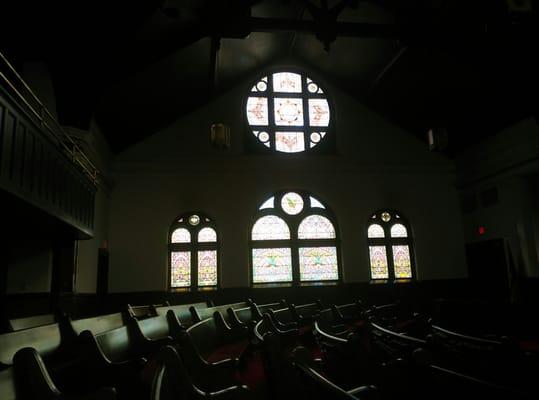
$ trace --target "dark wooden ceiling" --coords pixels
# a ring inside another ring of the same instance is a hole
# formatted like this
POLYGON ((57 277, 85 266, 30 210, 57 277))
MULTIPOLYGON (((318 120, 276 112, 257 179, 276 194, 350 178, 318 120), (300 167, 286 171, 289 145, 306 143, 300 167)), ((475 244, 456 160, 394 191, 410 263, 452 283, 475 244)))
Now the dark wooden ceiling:
POLYGON ((314 71, 409 132, 424 140, 430 127, 444 127, 449 131, 450 152, 454 152, 493 134, 524 117, 537 115, 538 72, 537 51, 537 0, 511 0, 374 0, 370 1, 244 0, 194 0, 100 1, 84 0, 66 3, 44 1, 37 5, 11 0, 3 7, 0 19, 0 50, 18 65, 28 60, 45 61, 52 72, 61 123, 86 128, 94 115, 113 150, 117 152, 146 137, 270 64, 286 60, 314 71), (343 7, 334 22, 325 8, 343 7))

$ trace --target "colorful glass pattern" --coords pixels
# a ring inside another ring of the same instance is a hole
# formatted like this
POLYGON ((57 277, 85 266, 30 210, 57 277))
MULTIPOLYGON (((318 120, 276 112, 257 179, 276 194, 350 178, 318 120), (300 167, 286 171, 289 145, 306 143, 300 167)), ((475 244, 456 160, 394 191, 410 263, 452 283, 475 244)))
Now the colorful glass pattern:
MULTIPOLYGON (((217 250, 206 250, 204 251, 198 251, 198 286, 217 286, 217 250)), ((204 229, 210 229, 209 227, 204 229)))
POLYGON ((384 238, 385 234, 383 229, 381 225, 377 224, 371 224, 368 229, 368 238, 384 238))
POLYGON ((387 222, 391 219, 391 215, 387 212, 383 212, 381 215, 381 218, 383 222, 387 222))
POLYGON ((411 259, 408 245, 396 245, 392 246, 394 266, 395 271, 395 278, 400 279, 412 278, 411 259))
POLYGON ((264 126, 268 125, 268 99, 264 97, 249 97, 247 103, 247 115, 248 121, 250 125, 260 125, 264 126))
POLYGON ((198 242, 216 242, 217 240, 217 236, 216 232, 213 228, 207 227, 205 227, 200 230, 198 234, 198 242))
POLYGON ((191 253, 188 251, 184 251, 180 252, 171 252, 171 287, 186 287, 190 286, 191 282, 191 253))
POLYGON ((391 237, 396 238, 404 237, 408 237, 407 231, 406 227, 403 224, 397 223, 392 226, 390 231, 391 235, 391 237))
POLYGON ((302 93, 301 75, 296 73, 286 72, 282 72, 278 73, 273 73, 273 88, 274 92, 302 93))
POLYGON ((191 215, 189 218, 189 223, 193 226, 195 226, 199 224, 200 222, 200 217, 197 215, 191 215))
POLYGON ((316 82, 295 72, 284 71, 274 73, 259 80, 251 89, 251 94, 247 100, 246 109, 247 119, 253 133, 262 145, 275 151, 286 153, 299 153, 315 147, 324 139, 326 131, 319 131, 325 127, 329 127, 331 114, 328 100, 323 97, 323 91, 316 82), (285 127, 289 127, 294 132, 286 131, 285 127))
POLYGON ((309 109, 309 120, 310 126, 321 126, 325 127, 329 125, 330 115, 330 111, 328 101, 325 99, 308 99, 309 109))
POLYGON ((252 249, 253 275, 253 283, 289 282, 292 282, 292 273, 291 248, 266 248, 264 249, 252 249))
POLYGON ((388 279, 389 277, 388 264, 386 250, 386 246, 369 246, 369 247, 371 274, 372 279, 388 279))
POLYGON ((329 219, 323 216, 319 215, 310 215, 304 219, 300 224, 298 230, 298 239, 332 239, 336 237, 335 230, 333 225, 329 219))
POLYGON ((274 196, 273 196, 267 200, 260 206, 259 210, 270 208, 274 208, 274 196))
POLYGON ((303 209, 304 205, 303 198, 298 194, 293 192, 289 192, 284 195, 281 200, 281 206, 284 212, 290 215, 295 215, 300 213, 303 209))
POLYGON ((281 152, 292 153, 301 152, 305 150, 304 136, 303 132, 281 132, 277 131, 275 134, 275 149, 281 152))
POLYGON ((320 208, 325 209, 325 206, 316 199, 311 196, 310 199, 312 209, 313 208, 320 208))
POLYGON ((304 126, 303 109, 303 100, 300 98, 274 98, 274 114, 275 124, 278 126, 304 126))
POLYGON ((254 225, 252 231, 252 240, 269 240, 290 239, 290 231, 288 226, 285 221, 281 217, 270 215, 259 218, 254 225))
POLYGON ((171 236, 171 243, 190 243, 191 241, 191 235, 189 231, 185 228, 179 228, 175 230, 174 230, 171 236))
POLYGON ((335 247, 312 247, 310 248, 299 248, 300 276, 300 281, 317 281, 338 280, 338 273, 337 252, 335 247))

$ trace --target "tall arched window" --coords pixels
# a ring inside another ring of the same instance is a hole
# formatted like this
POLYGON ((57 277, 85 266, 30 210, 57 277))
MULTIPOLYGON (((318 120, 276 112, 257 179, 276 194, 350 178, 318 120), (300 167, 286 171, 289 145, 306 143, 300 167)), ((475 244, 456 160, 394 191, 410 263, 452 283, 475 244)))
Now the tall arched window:
POLYGON ((277 283, 337 282, 340 276, 339 271, 338 237, 333 214, 318 200, 304 192, 280 192, 267 199, 260 207, 252 227, 250 244, 251 250, 252 284, 277 283))
POLYGON ((413 257, 411 231, 407 222, 398 212, 384 210, 376 213, 370 218, 367 231, 371 272, 371 278, 374 280, 390 280, 409 279, 413 278, 413 257))
POLYGON ((218 284, 218 238, 214 221, 199 211, 182 215, 172 224, 169 235, 170 289, 184 288, 215 288, 218 284))

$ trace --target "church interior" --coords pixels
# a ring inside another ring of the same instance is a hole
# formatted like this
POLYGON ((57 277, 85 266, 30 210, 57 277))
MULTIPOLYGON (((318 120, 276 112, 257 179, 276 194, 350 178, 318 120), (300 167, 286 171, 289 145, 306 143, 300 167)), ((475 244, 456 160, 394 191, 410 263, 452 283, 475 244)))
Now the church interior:
POLYGON ((499 399, 538 399, 539 327, 535 314, 539 299, 539 66, 537 51, 539 0, 156 0, 103 2, 84 0, 69 3, 44 1, 36 5, 8 0, 0 12, 0 194, 3 234, 0 274, 0 399, 262 399, 310 397, 314 399, 453 399, 457 396, 499 399))

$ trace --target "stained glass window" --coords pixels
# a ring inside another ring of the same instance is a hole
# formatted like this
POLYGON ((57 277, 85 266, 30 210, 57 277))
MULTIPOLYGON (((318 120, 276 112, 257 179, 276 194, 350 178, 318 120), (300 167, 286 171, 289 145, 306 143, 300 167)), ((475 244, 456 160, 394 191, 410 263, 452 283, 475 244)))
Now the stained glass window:
POLYGON ((383 228, 380 225, 376 224, 371 224, 368 229, 368 237, 371 238, 382 238, 385 236, 383 228))
POLYGON ((274 112, 275 124, 279 126, 304 126, 303 113, 303 100, 300 98, 274 98, 274 112))
POLYGON ((171 287, 186 287, 190 286, 191 282, 191 253, 188 251, 181 252, 171 252, 171 287))
POLYGON ((279 73, 273 73, 273 88, 274 92, 302 93, 302 80, 301 75, 295 73, 285 72, 279 73))
POLYGON ((406 237, 408 236, 406 227, 398 222, 391 227, 391 237, 406 237))
POLYGON ((319 126, 326 127, 329 125, 330 113, 328 101, 325 99, 309 99, 309 110, 310 126, 319 126))
POLYGON ((304 132, 280 132, 278 130, 275 134, 275 138, 276 142, 275 145, 277 151, 282 152, 290 153, 301 152, 305 150, 304 136, 304 132))
POLYGON ((268 103, 267 98, 263 97, 249 97, 247 104, 247 111, 248 121, 250 125, 264 126, 268 124, 268 103))
POLYGON ((205 250, 203 251, 198 251, 198 286, 213 286, 217 285, 217 250, 205 250))
POLYGON ((275 198, 273 197, 271 197, 262 204, 259 208, 259 210, 270 208, 274 208, 274 204, 275 198))
POLYGON ((259 218, 253 226, 252 233, 252 240, 265 240, 286 239, 290 239, 290 231, 285 221, 282 218, 271 215, 259 218))
POLYGON ((387 256, 385 246, 369 246, 370 262, 372 279, 389 279, 387 256))
POLYGON ((217 241, 217 237, 216 233, 214 229, 209 227, 205 227, 200 230, 198 234, 198 242, 215 242, 217 241))
POLYGON ((302 197, 298 194, 293 192, 289 192, 283 196, 281 201, 281 205, 285 213, 292 215, 296 215, 302 211, 304 203, 302 197))
POLYGON ((283 191, 276 194, 264 202, 259 208, 261 215, 253 225, 251 236, 252 260, 252 282, 255 284, 277 282, 289 282, 296 284, 307 282, 339 281, 339 258, 337 248, 337 234, 331 213, 324 204, 314 197, 301 191, 283 191))
POLYGON ((338 271, 337 252, 335 247, 309 247, 305 248, 299 248, 300 276, 300 281, 317 281, 338 280, 338 271))
POLYGON ((330 127, 331 121, 331 109, 326 95, 318 83, 300 73, 284 71, 262 76, 253 86, 245 106, 247 120, 257 141, 266 147, 279 152, 288 153, 294 153, 303 152, 313 148, 323 141, 330 127))
POLYGON ((217 232, 212 219, 202 213, 188 213, 175 220, 171 228, 169 245, 170 279, 170 289, 214 287, 218 285, 218 241, 217 232))
POLYGON ((191 241, 191 237, 190 233, 187 229, 183 228, 179 228, 173 231, 171 242, 172 240, 172 243, 188 243, 191 241))
POLYGON ((312 197, 310 197, 311 207, 314 208, 320 208, 324 209, 326 207, 316 199, 312 197))
POLYGON ((369 221, 368 232, 369 254, 372 279, 396 280, 413 278, 413 257, 411 251, 411 239, 409 226, 402 214, 391 211, 383 210, 372 215, 369 221))
POLYGON ((298 230, 298 237, 301 239, 331 239, 335 238, 335 230, 332 223, 326 217, 319 215, 310 215, 305 218, 300 224, 298 230))
POLYGON ((395 269, 395 276, 397 279, 402 278, 412 278, 411 262, 409 248, 407 245, 399 245, 397 246, 392 246, 394 267, 395 269))
POLYGON ((253 269, 253 283, 284 282, 288 282, 292 281, 292 271, 291 248, 257 248, 252 249, 253 269))

